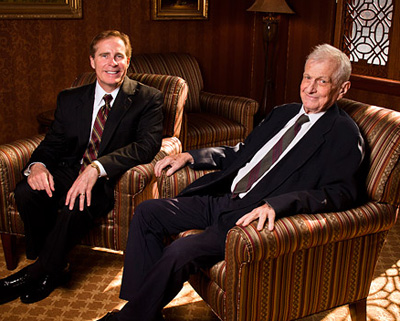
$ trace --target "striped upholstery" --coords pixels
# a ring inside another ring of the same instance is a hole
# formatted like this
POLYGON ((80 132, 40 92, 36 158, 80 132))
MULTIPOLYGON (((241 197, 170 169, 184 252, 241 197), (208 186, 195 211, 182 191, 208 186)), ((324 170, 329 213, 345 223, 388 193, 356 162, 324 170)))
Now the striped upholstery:
MULTIPOLYGON (((388 232, 395 222, 399 204, 400 176, 400 113, 394 111, 349 100, 343 99, 338 103, 358 124, 370 151, 370 168, 366 183, 370 201, 359 207, 346 211, 329 213, 297 215, 279 219, 273 232, 267 230, 257 231, 255 223, 245 228, 236 226, 227 233, 225 259, 209 269, 191 277, 190 283, 222 320, 280 320, 293 320, 349 303, 352 311, 365 312, 366 300, 377 260, 388 232)), ((160 197, 170 197, 182 190, 185 186, 206 172, 185 168, 172 177, 162 177, 158 182, 160 197)))
POLYGON ((8 233, 23 234, 23 225, 16 209, 14 198, 14 190, 18 181, 20 181, 23 177, 21 172, 24 166, 28 161, 33 151, 37 147, 44 136, 42 135, 38 135, 31 138, 22 140, 18 140, 10 144, 5 144, 0 147, 0 196, 1 200, 0 204, 1 208, 0 223, 0 231, 8 233))
MULTIPOLYGON (((115 188, 115 207, 105 218, 100 219, 97 225, 83 241, 84 244, 116 250, 121 250, 125 249, 130 220, 136 206, 144 200, 158 196, 155 178, 153 173, 155 162, 167 155, 175 154, 182 151, 181 144, 177 137, 181 129, 183 109, 187 93, 187 86, 185 81, 178 77, 165 75, 131 74, 130 77, 161 90, 164 95, 164 136, 161 148, 159 152, 151 163, 137 166, 126 172, 119 180, 115 188)), ((13 192, 18 181, 22 179, 21 171, 29 159, 33 151, 45 136, 41 135, 32 138, 20 140, 0 146, 0 196, 1 200, 0 225, 0 232, 3 238, 12 235, 24 235, 23 224, 16 207, 13 192)), ((91 72, 83 74, 74 81, 73 86, 78 86, 95 81, 95 74, 91 72)), ((3 250, 13 256, 12 248, 6 248, 3 241, 3 250)), ((12 262, 7 261, 7 267, 13 268, 12 262)))
POLYGON ((131 72, 156 74, 173 75, 178 76, 186 80, 190 89, 185 107, 185 111, 190 112, 200 112, 199 92, 203 90, 203 81, 198 62, 194 57, 188 54, 167 53, 165 54, 141 54, 133 55, 131 59, 130 68, 131 72))
POLYGON ((138 54, 132 56, 130 67, 130 71, 141 73, 166 74, 178 76, 186 80, 188 84, 189 88, 188 98, 185 107, 184 123, 182 127, 183 131, 179 137, 185 150, 211 146, 232 145, 244 140, 253 128, 253 118, 258 109, 258 103, 251 99, 246 98, 208 93, 203 91, 203 80, 199 65, 196 59, 189 54, 181 53, 155 53, 151 54, 138 54))

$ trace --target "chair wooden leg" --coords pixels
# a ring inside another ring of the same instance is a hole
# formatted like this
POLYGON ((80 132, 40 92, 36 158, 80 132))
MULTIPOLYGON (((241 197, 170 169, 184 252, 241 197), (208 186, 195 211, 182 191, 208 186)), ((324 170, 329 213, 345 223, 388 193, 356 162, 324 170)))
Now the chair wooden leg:
POLYGON ((15 251, 16 249, 16 237, 17 236, 8 234, 2 233, 1 232, 1 237, 4 254, 7 268, 9 270, 14 270, 17 266, 17 259, 15 251))
POLYGON ((366 298, 359 301, 349 304, 349 306, 351 318, 352 321, 365 321, 367 320, 366 315, 366 311, 367 303, 366 298))

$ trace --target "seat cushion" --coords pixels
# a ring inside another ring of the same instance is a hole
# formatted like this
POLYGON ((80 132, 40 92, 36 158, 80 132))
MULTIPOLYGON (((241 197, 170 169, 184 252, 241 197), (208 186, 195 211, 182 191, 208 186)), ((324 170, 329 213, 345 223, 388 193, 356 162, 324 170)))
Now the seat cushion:
POLYGON ((205 113, 187 113, 187 135, 185 143, 185 147, 192 149, 198 148, 227 145, 232 146, 241 141, 244 136, 245 129, 243 125, 218 115, 205 113))

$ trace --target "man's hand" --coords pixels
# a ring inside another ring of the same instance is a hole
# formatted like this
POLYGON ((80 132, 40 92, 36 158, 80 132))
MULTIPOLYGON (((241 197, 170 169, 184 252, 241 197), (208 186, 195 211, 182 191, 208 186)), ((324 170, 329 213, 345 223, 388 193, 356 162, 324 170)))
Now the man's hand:
POLYGON ((236 225, 248 226, 251 222, 258 219, 257 230, 261 231, 263 229, 267 219, 268 219, 268 228, 271 232, 274 228, 275 216, 275 212, 273 208, 268 205, 267 203, 263 205, 254 209, 249 213, 246 214, 242 217, 236 222, 236 225))
POLYGON ((161 160, 156 163, 155 168, 155 173, 156 177, 160 177, 163 169, 169 166, 172 166, 166 171, 167 176, 169 176, 176 172, 178 170, 184 167, 187 163, 191 163, 194 161, 192 156, 189 153, 185 152, 186 153, 182 153, 175 155, 167 156, 165 157, 161 160))
POLYGON ((83 172, 79 175, 67 193, 65 205, 69 206, 69 210, 73 210, 76 198, 79 197, 79 210, 83 212, 85 199, 88 207, 91 203, 91 193, 92 189, 98 178, 98 173, 96 169, 91 166, 87 166, 83 172))
POLYGON ((27 181, 30 187, 34 190, 45 190, 49 197, 52 197, 52 192, 55 190, 53 177, 48 170, 43 164, 39 163, 36 163, 32 165, 30 169, 30 173, 27 179, 27 181))

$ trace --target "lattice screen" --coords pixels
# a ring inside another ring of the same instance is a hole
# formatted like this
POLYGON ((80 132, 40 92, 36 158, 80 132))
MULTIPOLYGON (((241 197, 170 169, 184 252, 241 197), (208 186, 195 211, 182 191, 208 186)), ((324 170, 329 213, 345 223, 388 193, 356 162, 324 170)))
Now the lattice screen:
POLYGON ((391 30, 393 13, 393 0, 345 0, 342 21, 344 25, 342 42, 342 49, 348 53, 353 64, 353 70, 357 72, 357 69, 366 75, 386 77, 387 73, 386 65, 388 61, 391 30))

